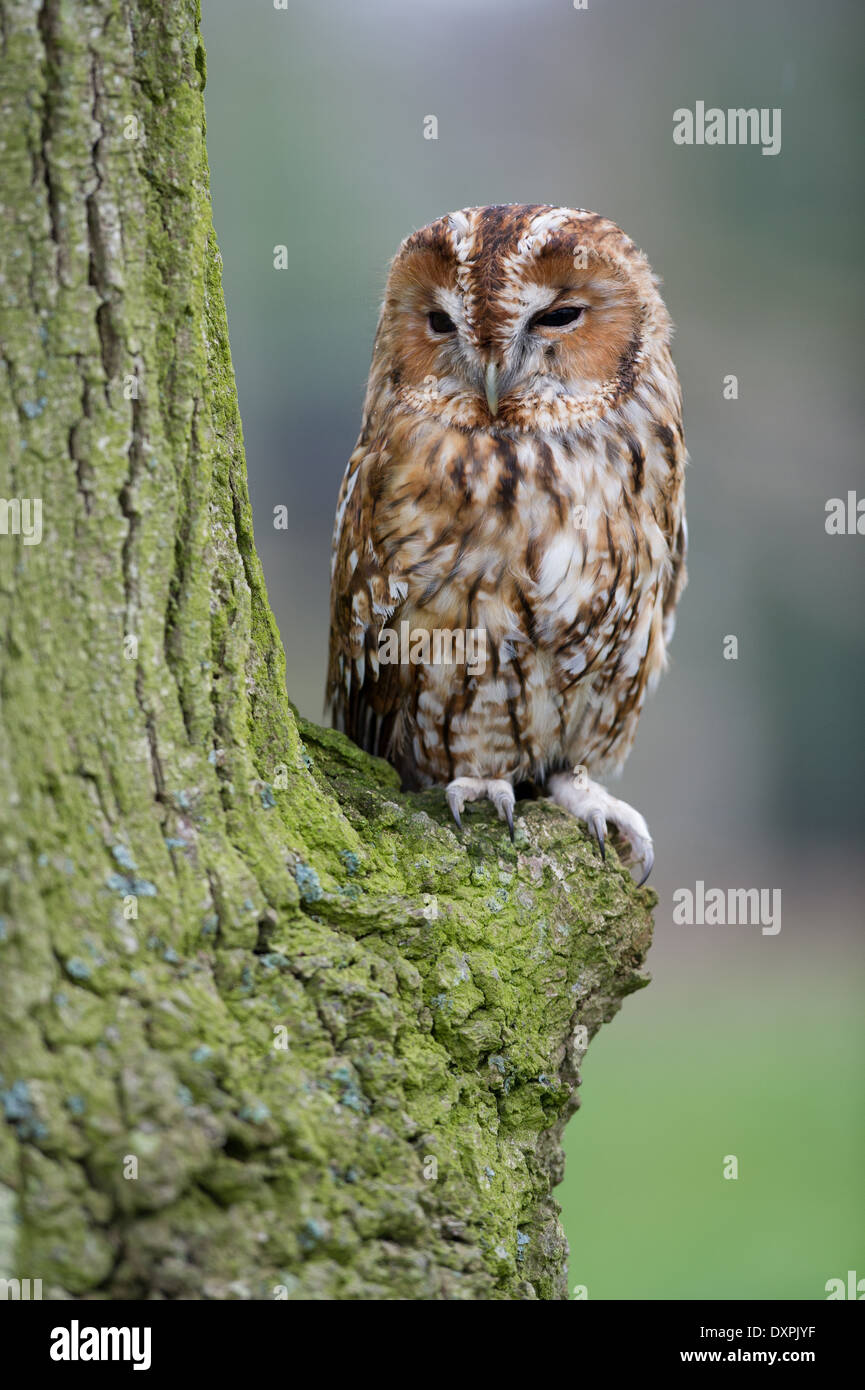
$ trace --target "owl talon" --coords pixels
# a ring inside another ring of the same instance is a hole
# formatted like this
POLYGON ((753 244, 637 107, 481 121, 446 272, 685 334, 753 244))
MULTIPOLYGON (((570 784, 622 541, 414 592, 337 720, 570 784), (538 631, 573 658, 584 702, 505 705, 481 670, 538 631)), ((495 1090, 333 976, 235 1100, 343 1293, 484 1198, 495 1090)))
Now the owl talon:
POLYGON ((456 779, 449 784, 446 790, 446 797, 452 814, 459 829, 463 829, 460 814, 467 802, 488 798, 493 804, 500 819, 506 822, 511 840, 514 841, 513 809, 516 802, 512 785, 504 779, 488 779, 463 777, 456 779))
POLYGON ((500 818, 507 823, 510 839, 513 844, 514 838, 513 810, 515 803, 515 797, 512 785, 503 779, 495 779, 487 782, 487 795, 492 802, 500 818))
POLYGON ((600 813, 596 812, 588 816, 587 825, 590 832, 596 840, 602 861, 606 860, 605 847, 606 823, 603 816, 600 813))
POLYGON ((645 868, 641 878, 637 879, 637 887, 641 887, 647 880, 652 870, 654 862, 654 854, 652 845, 650 843, 643 858, 640 862, 645 868))
POLYGON ((549 779, 547 789, 554 801, 578 819, 585 822, 591 835, 596 839, 603 859, 605 859, 605 838, 607 826, 612 824, 629 848, 628 860, 641 875, 637 881, 637 887, 646 882, 654 863, 654 850, 647 825, 640 813, 626 803, 612 796, 599 784, 588 779, 578 780, 571 773, 557 773, 549 779))
POLYGON ((461 811, 464 805, 464 800, 461 795, 460 790, 455 784, 451 784, 447 789, 446 794, 447 801, 454 820, 459 831, 462 832, 461 811))

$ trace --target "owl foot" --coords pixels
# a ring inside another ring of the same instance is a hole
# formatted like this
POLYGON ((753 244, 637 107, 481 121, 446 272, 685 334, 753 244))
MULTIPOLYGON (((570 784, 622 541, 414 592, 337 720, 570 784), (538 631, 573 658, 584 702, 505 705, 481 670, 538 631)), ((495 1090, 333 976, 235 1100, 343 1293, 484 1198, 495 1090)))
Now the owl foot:
POLYGON ((630 859, 640 873, 637 886, 641 886, 649 876, 654 862, 653 845, 647 825, 641 814, 624 802, 612 796, 599 784, 588 779, 579 782, 573 773, 556 773, 548 779, 547 789, 553 800, 575 817, 585 822, 598 845, 602 859, 605 859, 605 837, 608 822, 615 827, 630 849, 630 859))
POLYGON ((458 828, 462 830, 461 812, 467 802, 488 798, 493 804, 500 818, 507 823, 511 842, 514 838, 513 810, 516 801, 512 784, 506 780, 463 777, 454 780, 447 786, 446 793, 447 801, 458 828))

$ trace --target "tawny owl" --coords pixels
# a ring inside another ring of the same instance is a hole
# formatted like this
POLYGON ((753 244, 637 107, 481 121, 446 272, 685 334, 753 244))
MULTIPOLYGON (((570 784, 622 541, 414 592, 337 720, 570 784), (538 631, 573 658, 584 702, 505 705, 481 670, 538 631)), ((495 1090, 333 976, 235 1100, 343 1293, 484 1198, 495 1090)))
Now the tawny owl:
POLYGON ((458 827, 465 802, 488 797, 513 834, 514 787, 529 781, 587 824, 603 855, 607 824, 616 827, 644 881, 654 862, 645 819, 594 779, 620 769, 631 746, 643 701, 662 670, 685 577, 684 445, 680 387, 670 353, 671 323, 647 260, 618 226, 593 212, 548 206, 507 205, 464 209, 441 218, 404 240, 391 266, 373 352, 361 432, 341 487, 333 543, 328 698, 336 725, 365 749, 391 760, 408 787, 443 785, 458 827))

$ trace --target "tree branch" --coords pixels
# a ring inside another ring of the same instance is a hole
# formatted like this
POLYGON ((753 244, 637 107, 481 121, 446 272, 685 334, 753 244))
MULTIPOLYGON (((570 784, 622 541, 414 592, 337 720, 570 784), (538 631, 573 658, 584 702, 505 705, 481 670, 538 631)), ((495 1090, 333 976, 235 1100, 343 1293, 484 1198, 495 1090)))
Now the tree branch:
POLYGON ((284 659, 256 554, 204 153, 203 55, 194 0, 82 0, 74 5, 2 0, 4 193, 0 222, 4 307, 0 393, 4 498, 41 499, 45 527, 39 545, 0 535, 0 843, 0 1019, 4 1041, 0 1083, 0 1277, 42 1278, 45 1297, 477 1299, 565 1297, 565 1244, 551 1190, 562 1174, 561 1131, 574 1107, 586 1041, 641 983, 652 903, 610 854, 605 868, 571 819, 546 801, 520 806, 514 847, 488 808, 474 809, 464 838, 451 828, 441 792, 402 796, 395 772, 337 735, 298 720, 286 696, 284 659))

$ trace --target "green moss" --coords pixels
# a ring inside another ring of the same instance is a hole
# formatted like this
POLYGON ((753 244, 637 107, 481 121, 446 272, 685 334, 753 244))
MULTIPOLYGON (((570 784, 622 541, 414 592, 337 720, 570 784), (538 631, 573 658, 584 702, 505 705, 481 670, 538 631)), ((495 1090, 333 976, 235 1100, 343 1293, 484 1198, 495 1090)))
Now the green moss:
POLYGON ((574 823, 545 801, 519 806, 515 846, 488 806, 473 807, 459 836, 439 791, 403 796, 396 773, 340 736, 298 719, 285 691, 285 661, 256 554, 204 154, 203 59, 195 1, 135 0, 130 31, 118 0, 72 6, 46 0, 40 16, 20 5, 6 18, 3 82, 8 104, 0 239, 6 370, 0 377, 1 495, 42 496, 46 522, 41 546, 0 546, 3 721, 0 727, 0 990, 7 1120, 0 1128, 0 1277, 42 1277, 46 1296, 339 1299, 564 1298, 566 1248, 550 1191, 560 1172, 562 1125, 577 1103, 579 1022, 592 1034, 642 982, 652 903, 609 853, 606 868, 574 823), (101 29, 98 65, 89 53, 92 26, 101 29))

